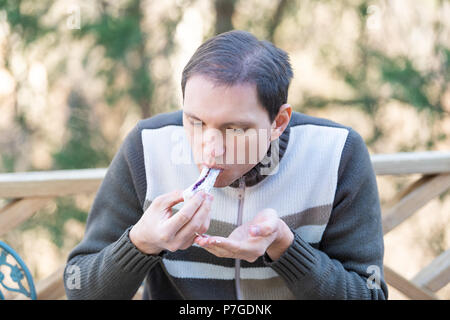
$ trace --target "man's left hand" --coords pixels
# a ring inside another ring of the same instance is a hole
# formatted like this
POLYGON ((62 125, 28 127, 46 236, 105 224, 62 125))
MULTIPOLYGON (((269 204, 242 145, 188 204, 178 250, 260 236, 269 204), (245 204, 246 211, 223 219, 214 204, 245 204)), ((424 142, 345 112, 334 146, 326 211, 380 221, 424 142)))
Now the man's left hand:
POLYGON ((277 260, 288 248, 293 243, 294 235, 284 221, 279 218, 277 213, 274 209, 268 208, 259 212, 253 220, 238 227, 227 238, 215 236, 200 235, 195 238, 195 243, 202 247, 211 253, 219 257, 231 258, 245 260, 252 263, 266 252, 272 260, 277 260))

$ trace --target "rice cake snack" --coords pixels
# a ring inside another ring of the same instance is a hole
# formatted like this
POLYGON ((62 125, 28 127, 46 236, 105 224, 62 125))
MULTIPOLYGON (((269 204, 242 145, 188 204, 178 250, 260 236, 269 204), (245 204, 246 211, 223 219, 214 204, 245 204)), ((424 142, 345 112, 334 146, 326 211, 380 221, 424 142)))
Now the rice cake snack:
POLYGON ((212 189, 218 176, 222 169, 218 169, 203 167, 199 177, 193 184, 183 191, 183 197, 185 202, 195 195, 198 191, 202 190, 207 193, 212 189))

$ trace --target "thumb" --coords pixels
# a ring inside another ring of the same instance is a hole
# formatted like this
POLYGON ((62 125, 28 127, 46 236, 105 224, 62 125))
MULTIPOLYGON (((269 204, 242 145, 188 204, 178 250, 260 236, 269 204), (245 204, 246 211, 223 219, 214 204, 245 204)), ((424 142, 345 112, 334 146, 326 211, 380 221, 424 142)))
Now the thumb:
POLYGON ((276 220, 272 219, 257 223, 259 224, 253 224, 249 226, 249 232, 251 236, 256 237, 266 237, 270 235, 276 231, 276 220))
POLYGON ((174 191, 164 194, 158 197, 157 204, 159 208, 163 209, 170 208, 178 203, 182 202, 184 200, 182 194, 183 190, 174 190, 174 191))

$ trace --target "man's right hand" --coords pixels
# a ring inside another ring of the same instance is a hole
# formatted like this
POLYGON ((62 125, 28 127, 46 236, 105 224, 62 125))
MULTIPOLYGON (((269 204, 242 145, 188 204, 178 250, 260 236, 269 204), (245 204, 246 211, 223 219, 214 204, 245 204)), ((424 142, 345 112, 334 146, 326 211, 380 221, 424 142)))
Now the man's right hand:
POLYGON ((172 207, 178 203, 183 201, 182 190, 176 190, 156 197, 149 207, 144 213, 141 218, 132 228, 129 233, 129 237, 132 243, 143 253, 155 255, 166 249, 172 252, 180 249, 184 250, 191 246, 194 242, 197 233, 202 234, 208 230, 210 221, 210 212, 213 196, 202 191, 197 192, 194 196, 187 201, 184 205, 176 214, 172 215, 172 207))

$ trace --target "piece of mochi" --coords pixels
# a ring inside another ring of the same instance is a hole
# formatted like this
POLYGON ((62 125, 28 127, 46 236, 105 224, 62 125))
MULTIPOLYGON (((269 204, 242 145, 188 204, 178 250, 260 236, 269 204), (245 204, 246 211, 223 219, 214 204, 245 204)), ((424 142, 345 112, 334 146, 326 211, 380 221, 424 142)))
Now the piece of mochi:
POLYGON ((198 191, 202 190, 207 193, 212 189, 219 174, 223 170, 218 169, 203 167, 199 177, 193 184, 183 191, 183 197, 185 202, 195 195, 198 191))

